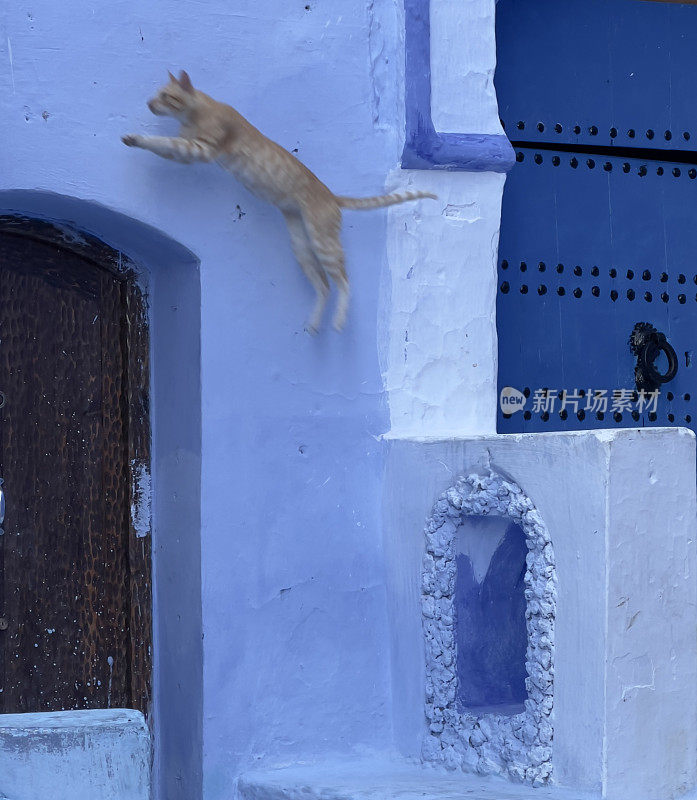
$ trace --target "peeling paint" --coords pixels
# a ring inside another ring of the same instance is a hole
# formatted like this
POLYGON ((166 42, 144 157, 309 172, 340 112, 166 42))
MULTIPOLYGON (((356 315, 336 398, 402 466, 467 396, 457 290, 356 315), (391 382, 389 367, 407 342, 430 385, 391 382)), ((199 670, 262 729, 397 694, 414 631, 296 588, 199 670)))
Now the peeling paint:
POLYGON ((629 654, 613 660, 613 668, 621 684, 621 697, 622 701, 635 697, 640 690, 655 691, 655 667, 651 658, 648 654, 633 656, 629 654))
POLYGON ((131 516, 132 524, 136 537, 143 538, 150 534, 151 524, 152 491, 150 471, 145 463, 132 463, 133 485, 133 495, 131 507, 131 516))
POLYGON ((111 706, 111 698, 112 684, 113 672, 114 660, 112 656, 108 656, 107 661, 109 668, 109 680, 108 684, 107 707, 110 708, 111 706))
POLYGON ((443 211, 443 215, 447 220, 462 221, 472 223, 482 218, 479 212, 479 207, 477 201, 473 201, 462 205, 448 204, 443 211))

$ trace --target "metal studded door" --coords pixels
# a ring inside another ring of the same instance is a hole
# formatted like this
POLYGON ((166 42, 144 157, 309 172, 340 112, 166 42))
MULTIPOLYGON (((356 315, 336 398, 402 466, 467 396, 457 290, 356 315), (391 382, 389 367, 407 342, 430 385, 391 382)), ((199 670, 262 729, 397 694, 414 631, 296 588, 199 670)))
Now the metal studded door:
POLYGON ((499 432, 563 430, 619 426, 684 425, 694 428, 697 421, 697 374, 693 363, 697 350, 697 5, 635 0, 502 0, 497 4, 497 90, 502 121, 516 152, 516 164, 508 176, 504 193, 498 269, 497 319, 499 346, 499 432))

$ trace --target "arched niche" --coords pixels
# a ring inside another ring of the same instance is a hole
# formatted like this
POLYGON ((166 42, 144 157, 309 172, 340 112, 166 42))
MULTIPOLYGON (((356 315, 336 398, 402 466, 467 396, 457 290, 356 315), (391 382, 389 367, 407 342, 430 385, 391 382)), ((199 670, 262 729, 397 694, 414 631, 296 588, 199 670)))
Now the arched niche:
POLYGON ((552 773, 554 673, 554 625, 556 610, 556 570, 551 540, 545 524, 528 496, 513 482, 491 471, 487 476, 473 475, 461 478, 437 500, 425 529, 426 545, 422 576, 422 608, 426 669, 425 713, 428 727, 423 749, 424 760, 483 773, 499 773, 537 785, 548 782, 552 773), (497 639, 484 625, 493 623, 500 638, 507 640, 497 652, 497 639), (526 639, 521 640, 523 613, 526 639))

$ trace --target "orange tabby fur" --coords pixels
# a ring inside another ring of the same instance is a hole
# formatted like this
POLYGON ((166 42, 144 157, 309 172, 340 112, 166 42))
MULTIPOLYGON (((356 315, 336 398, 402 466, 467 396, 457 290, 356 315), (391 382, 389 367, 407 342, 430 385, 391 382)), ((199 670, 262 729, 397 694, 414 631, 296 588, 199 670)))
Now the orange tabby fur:
POLYGON ((143 148, 163 157, 185 163, 196 161, 215 161, 229 171, 251 192, 278 207, 283 214, 289 231, 294 254, 318 296, 306 328, 313 334, 318 330, 329 291, 329 278, 336 284, 339 294, 333 325, 338 331, 344 327, 349 302, 349 284, 345 269, 343 248, 340 241, 341 209, 364 209, 377 208, 425 197, 436 198, 433 194, 422 192, 399 193, 369 198, 338 197, 292 154, 266 137, 233 108, 214 99, 194 88, 187 73, 182 71, 178 80, 169 72, 170 80, 147 105, 154 114, 172 116, 181 123, 180 137, 129 135, 121 137, 125 145, 143 148))

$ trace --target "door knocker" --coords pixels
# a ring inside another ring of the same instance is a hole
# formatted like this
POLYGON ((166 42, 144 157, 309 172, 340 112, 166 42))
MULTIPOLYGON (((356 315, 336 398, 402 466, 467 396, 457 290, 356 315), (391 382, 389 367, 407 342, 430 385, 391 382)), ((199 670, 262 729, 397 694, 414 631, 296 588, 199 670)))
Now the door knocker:
POLYGON ((636 357, 635 378, 637 390, 654 391, 661 385, 674 379, 677 373, 678 363, 676 352, 668 342, 666 336, 649 323, 640 322, 635 325, 629 340, 630 349, 636 357), (667 357, 668 367, 664 373, 660 373, 654 362, 662 352, 667 357))

